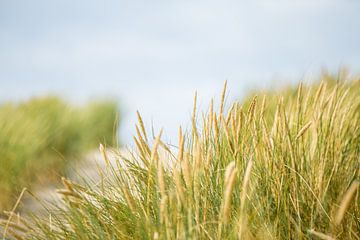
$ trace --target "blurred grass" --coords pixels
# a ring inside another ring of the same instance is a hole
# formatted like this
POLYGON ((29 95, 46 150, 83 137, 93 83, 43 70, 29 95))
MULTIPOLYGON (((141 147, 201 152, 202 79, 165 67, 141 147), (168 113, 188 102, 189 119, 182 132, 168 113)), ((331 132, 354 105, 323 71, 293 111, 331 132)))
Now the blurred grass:
POLYGON ((114 145, 116 140, 117 121, 118 107, 114 102, 107 101, 90 103, 85 106, 76 107, 69 104, 56 97, 45 97, 43 98, 35 98, 22 103, 6 103, 0 106, 0 209, 6 208, 13 204, 19 192, 24 187, 30 187, 33 182, 38 181, 45 182, 59 176, 63 171, 69 159, 76 158, 80 154, 85 151, 98 146, 99 142, 104 142, 110 145, 114 145))

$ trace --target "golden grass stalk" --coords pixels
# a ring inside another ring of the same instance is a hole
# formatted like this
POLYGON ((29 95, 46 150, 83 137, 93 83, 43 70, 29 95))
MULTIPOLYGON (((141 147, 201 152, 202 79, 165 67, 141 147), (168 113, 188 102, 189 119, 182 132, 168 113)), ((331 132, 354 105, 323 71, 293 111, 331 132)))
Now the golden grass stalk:
POLYGON ((141 116, 139 111, 136 111, 138 120, 138 122, 140 126, 141 131, 144 137, 146 142, 148 141, 148 140, 145 128, 144 123, 141 116))
POLYGON ((180 126, 179 128, 179 137, 178 135, 179 143, 179 147, 177 160, 181 163, 183 159, 184 151, 184 146, 185 140, 182 132, 182 128, 180 126))
POLYGON ((213 121, 214 131, 214 140, 217 141, 218 141, 219 137, 219 126, 217 116, 215 112, 214 113, 213 121))
POLYGON ((264 94, 263 99, 261 106, 260 113, 261 118, 265 117, 264 116, 264 114, 266 106, 266 94, 265 96, 264 94))
POLYGON ((300 138, 306 131, 311 125, 312 123, 310 120, 308 123, 301 128, 299 132, 295 138, 296 140, 300 138))
POLYGON ((255 110, 257 102, 257 96, 254 96, 252 101, 250 105, 247 113, 249 118, 248 119, 248 123, 252 122, 253 118, 254 118, 255 110))
POLYGON ((78 193, 71 191, 67 189, 57 189, 56 191, 57 193, 62 195, 66 197, 73 197, 78 199, 82 199, 81 195, 78 194, 78 193))
POLYGON ((75 190, 73 189, 71 181, 68 180, 64 177, 62 177, 61 180, 66 189, 72 192, 75 190))
POLYGON ((232 194, 236 181, 237 173, 237 169, 235 165, 235 161, 232 161, 227 167, 225 173, 225 186, 223 210, 222 218, 223 217, 222 221, 224 221, 224 223, 228 223, 231 210, 231 198, 232 194))
POLYGON ((100 143, 99 148, 99 152, 100 150, 101 155, 107 166, 111 165, 110 164, 106 151, 106 150, 103 144, 100 143))
POLYGON ((3 231, 3 240, 5 240, 7 235, 7 230, 8 232, 9 225, 11 222, 11 220, 23 196, 27 190, 27 188, 23 188, 23 189, 20 194, 15 204, 10 213, 11 213, 8 218, 3 231))
POLYGON ((220 115, 223 114, 225 101, 225 97, 227 90, 227 79, 224 83, 223 91, 222 91, 220 103, 220 108, 219 113, 220 115))
POLYGON ((127 187, 122 187, 122 191, 123 191, 126 202, 127 202, 129 207, 130 207, 131 211, 136 212, 136 203, 132 195, 129 191, 127 187))
POLYGON ((213 107, 214 101, 213 97, 210 102, 208 117, 208 132, 210 133, 213 128, 213 120, 214 112, 213 107))
POLYGON ((185 183, 187 188, 190 189, 192 188, 192 173, 191 173, 193 169, 192 170, 189 161, 189 154, 186 153, 182 162, 181 161, 182 173, 184 177, 185 183))
POLYGON ((221 120, 223 128, 224 128, 225 136, 230 148, 232 151, 233 154, 234 152, 234 147, 232 141, 233 138, 231 137, 229 132, 229 128, 226 123, 224 118, 223 115, 220 115, 221 120))
POLYGON ((351 185, 344 195, 340 204, 339 208, 335 217, 334 222, 338 226, 341 222, 346 212, 346 211, 350 204, 352 199, 360 185, 360 182, 357 180, 355 180, 351 185))
POLYGON ((167 225, 167 215, 168 217, 167 209, 167 205, 168 197, 165 195, 161 197, 160 206, 160 215, 161 223, 167 225))
POLYGON ((158 135, 155 140, 154 145, 153 143, 153 147, 151 151, 151 156, 150 158, 152 162, 156 159, 158 159, 158 155, 157 150, 160 143, 161 136, 163 131, 163 129, 161 129, 158 135))
POLYGON ((159 187, 161 195, 161 196, 165 196, 166 190, 166 188, 164 176, 164 170, 161 159, 159 159, 158 162, 157 170, 158 182, 159 187))
POLYGON ((321 232, 316 231, 312 229, 311 229, 307 231, 309 232, 307 233, 311 233, 310 234, 315 236, 323 240, 334 240, 336 239, 328 235, 321 232))
POLYGON ((242 188, 241 187, 240 206, 240 213, 238 225, 239 229, 238 230, 238 234, 239 238, 242 238, 245 231, 245 203, 247 195, 248 185, 250 180, 252 165, 253 167, 253 163, 252 159, 250 159, 247 165, 243 179, 242 188))
POLYGON ((194 97, 193 109, 192 116, 192 133, 194 138, 197 139, 198 139, 198 132, 196 124, 197 124, 196 119, 197 102, 197 92, 195 92, 194 97))
POLYGON ((25 233, 29 230, 28 229, 21 225, 17 223, 11 222, 6 221, 8 220, 0 219, 0 226, 4 226, 4 228, 7 224, 7 226, 21 232, 25 233))
POLYGON ((247 165, 244 176, 243 181, 241 193, 241 199, 240 197, 241 203, 241 207, 240 207, 243 212, 246 197, 247 195, 247 188, 250 180, 252 165, 253 167, 253 162, 254 161, 250 160, 247 165))
POLYGON ((185 193, 184 194, 185 190, 182 182, 182 178, 181 175, 179 171, 175 169, 173 175, 174 173, 174 177, 176 189, 177 198, 180 200, 180 203, 185 204, 186 200, 185 193))

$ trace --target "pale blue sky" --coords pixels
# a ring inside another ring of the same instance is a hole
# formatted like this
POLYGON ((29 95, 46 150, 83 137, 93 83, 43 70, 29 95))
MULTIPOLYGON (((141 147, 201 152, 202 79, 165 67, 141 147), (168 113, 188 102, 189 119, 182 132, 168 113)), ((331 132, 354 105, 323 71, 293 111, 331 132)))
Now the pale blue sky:
POLYGON ((107 96, 119 99, 126 114, 121 132, 123 140, 128 143, 134 128, 135 110, 141 110, 148 125, 153 121, 156 128, 164 127, 168 138, 173 138, 179 124, 185 124, 190 116, 193 92, 198 89, 200 105, 206 106, 211 96, 218 94, 225 79, 229 81, 229 98, 241 97, 250 88, 279 85, 279 81, 296 83, 304 76, 310 77, 317 75, 323 66, 335 72, 342 65, 348 66, 354 74, 360 72, 360 0, 304 0, 300 1, 270 0, 235 1, 229 0, 216 1, 210 0, 157 1, 121 0, 116 1, 64 0, 34 0, 28 1, 0 0, 0 101, 25 99, 31 96, 52 93, 68 97, 72 100, 82 102, 96 96, 107 96))

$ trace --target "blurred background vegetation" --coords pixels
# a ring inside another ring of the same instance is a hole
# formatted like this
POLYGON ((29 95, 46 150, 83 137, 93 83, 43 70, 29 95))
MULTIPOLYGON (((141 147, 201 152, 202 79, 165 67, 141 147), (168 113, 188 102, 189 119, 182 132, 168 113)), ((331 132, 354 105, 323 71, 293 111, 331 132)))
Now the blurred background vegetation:
POLYGON ((117 145, 118 105, 111 101, 95 101, 82 106, 74 106, 57 97, 34 98, 20 103, 4 103, 0 105, 0 209, 8 208, 13 204, 23 187, 31 188, 34 183, 50 182, 58 178, 64 171, 69 161, 80 158, 83 153, 98 146, 100 142, 110 146, 117 145))

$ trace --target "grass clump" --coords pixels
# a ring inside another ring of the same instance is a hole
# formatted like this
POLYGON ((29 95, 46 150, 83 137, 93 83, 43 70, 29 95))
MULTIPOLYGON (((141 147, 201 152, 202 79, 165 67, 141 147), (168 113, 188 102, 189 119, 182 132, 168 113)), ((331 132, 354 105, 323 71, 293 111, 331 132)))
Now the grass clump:
MULTIPOLYGON (((31 222, 23 222, 22 218, 9 213, 8 226, 13 224, 26 230, 7 227, 7 234, 21 231, 27 239, 359 239, 360 220, 359 194, 360 106, 360 80, 344 81, 322 79, 322 83, 309 86, 301 85, 296 89, 254 97, 242 104, 235 102, 227 109, 224 104, 225 88, 221 100, 220 111, 216 112, 212 101, 208 112, 198 119, 195 106, 192 122, 192 130, 184 134, 180 127, 178 148, 174 149, 161 141, 161 131, 155 139, 148 141, 140 115, 135 140, 137 149, 126 156, 119 152, 116 165, 108 165, 99 184, 79 185, 64 179, 64 188, 60 192, 64 200, 64 206, 58 206, 56 210, 51 210, 46 218, 35 217, 31 222)), ((101 146, 102 155, 108 160, 107 151, 101 146)))
POLYGON ((65 167, 69 159, 78 157, 81 152, 96 147, 99 141, 103 141, 109 144, 113 144, 114 129, 118 110, 116 104, 109 102, 104 102, 92 103, 82 107, 73 107, 56 97, 35 98, 26 102, 17 104, 11 103, 5 103, 0 106, 0 207, 1 210, 13 205, 17 196, 23 187, 31 188, 31 184, 35 182, 45 182, 61 174, 65 167))

